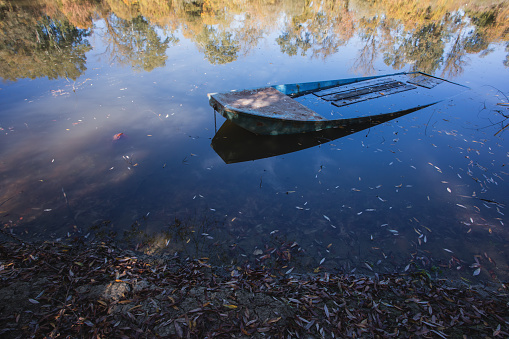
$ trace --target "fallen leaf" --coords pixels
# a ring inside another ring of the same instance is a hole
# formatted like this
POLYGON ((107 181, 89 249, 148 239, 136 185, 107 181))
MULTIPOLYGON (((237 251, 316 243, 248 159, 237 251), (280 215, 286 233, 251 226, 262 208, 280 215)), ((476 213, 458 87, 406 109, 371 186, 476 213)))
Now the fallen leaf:
POLYGON ((124 136, 124 133, 118 133, 113 136, 113 141, 116 141, 120 139, 124 136))

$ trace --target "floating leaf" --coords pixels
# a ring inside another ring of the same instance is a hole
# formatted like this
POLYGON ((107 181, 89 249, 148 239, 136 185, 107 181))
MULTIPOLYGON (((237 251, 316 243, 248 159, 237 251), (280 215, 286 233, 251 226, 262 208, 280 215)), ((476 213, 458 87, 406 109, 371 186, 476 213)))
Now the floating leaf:
POLYGON ((124 136, 124 133, 118 133, 113 136, 113 141, 116 141, 120 139, 124 136))

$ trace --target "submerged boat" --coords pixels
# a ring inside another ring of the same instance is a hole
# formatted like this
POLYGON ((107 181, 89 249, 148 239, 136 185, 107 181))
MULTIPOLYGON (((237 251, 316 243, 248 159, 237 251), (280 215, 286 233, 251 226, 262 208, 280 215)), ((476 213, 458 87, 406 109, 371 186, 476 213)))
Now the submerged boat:
POLYGON ((421 107, 403 111, 396 114, 379 116, 368 122, 356 124, 346 127, 332 128, 314 132, 282 135, 263 135, 255 134, 227 120, 222 125, 216 133, 211 142, 211 145, 214 150, 223 160, 227 164, 256 160, 296 152, 305 149, 328 143, 334 140, 345 137, 350 135, 406 115, 426 107, 421 105, 421 107))
POLYGON ((369 123, 374 119, 385 116, 389 117, 408 110, 432 105, 458 94, 468 87, 421 72, 402 72, 388 75, 279 85, 221 93, 208 94, 210 105, 224 117, 239 126, 256 134, 267 135, 280 135, 313 132, 333 128, 369 123))

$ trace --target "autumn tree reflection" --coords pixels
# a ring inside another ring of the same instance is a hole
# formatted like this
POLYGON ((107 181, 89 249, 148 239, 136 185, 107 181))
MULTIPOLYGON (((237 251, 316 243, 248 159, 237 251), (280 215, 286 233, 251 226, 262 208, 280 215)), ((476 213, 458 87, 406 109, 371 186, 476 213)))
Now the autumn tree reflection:
POLYGON ((148 21, 141 16, 137 16, 131 20, 124 20, 113 15, 105 20, 107 29, 107 35, 105 38, 108 43, 108 52, 112 60, 124 65, 129 65, 134 69, 140 71, 150 71, 155 68, 164 66, 167 59, 166 51, 170 44, 178 42, 177 38, 170 36, 163 39, 156 33, 154 26, 150 25, 148 21))
POLYGON ((417 71, 417 70, 432 74, 440 68, 443 58, 445 47, 445 39, 446 31, 443 26, 439 24, 432 23, 421 27, 408 37, 403 39, 401 45, 397 47, 393 50, 392 57, 387 58, 386 61, 397 68, 401 68, 402 64, 412 64, 411 69, 417 71))
POLYGON ((306 1, 302 9, 302 13, 294 16, 291 20, 288 20, 285 29, 276 40, 282 51, 280 52, 293 56, 298 54, 305 57, 309 52, 309 57, 320 57, 325 58, 338 52, 340 47, 346 44, 353 36, 355 30, 352 14, 348 9, 348 2, 333 2, 327 1, 320 3, 306 1))
POLYGON ((204 27, 201 33, 196 37, 197 44, 202 48, 205 56, 211 64, 225 64, 236 60, 238 56, 237 54, 240 49, 240 45, 238 41, 236 41, 235 37, 231 32, 219 31, 211 27, 204 27))
MULTIPOLYGON (((385 63, 395 69, 405 68, 444 75, 455 76, 462 72, 471 54, 487 55, 492 51, 494 43, 508 44, 509 16, 509 2, 489 2, 475 0, 466 5, 460 0, 449 1, 429 0, 318 0, 237 0, 231 1, 217 0, 33 0, 19 5, 19 1, 0 0, 0 74, 4 79, 33 78, 43 76, 77 78, 85 69, 85 54, 90 48, 86 38, 93 29, 93 19, 104 19, 107 31, 105 37, 110 58, 138 70, 149 71, 165 65, 167 59, 166 52, 171 45, 177 43, 177 33, 194 42, 211 64, 223 64, 232 62, 256 48, 262 40, 273 34, 282 53, 293 56, 325 59, 340 52, 342 47, 357 39, 361 41, 357 59, 352 66, 358 73, 373 73, 375 61, 382 56, 385 63)), ((509 54, 503 64, 509 65, 509 54)))
POLYGON ((39 12, 39 8, 26 8, 6 5, 0 7, 0 77, 6 80, 15 81, 22 78, 28 78, 33 79, 46 76, 50 79, 65 78, 76 80, 86 69, 86 58, 85 53, 92 49, 86 37, 90 34, 90 29, 79 29, 70 24, 66 19, 51 18, 39 12))

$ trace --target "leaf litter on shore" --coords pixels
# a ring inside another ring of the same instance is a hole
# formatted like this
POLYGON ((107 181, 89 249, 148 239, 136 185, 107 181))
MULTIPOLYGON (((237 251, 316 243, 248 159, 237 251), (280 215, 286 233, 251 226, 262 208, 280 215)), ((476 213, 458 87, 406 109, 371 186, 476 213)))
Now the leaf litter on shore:
MULTIPOLYGON (((227 336, 320 337, 391 337, 428 336, 453 337, 466 333, 475 333, 480 336, 509 335, 508 288, 503 284, 489 288, 452 284, 440 279, 434 280, 418 271, 412 272, 407 265, 404 274, 376 274, 372 277, 340 273, 302 274, 294 273, 295 266, 289 267, 289 251, 299 248, 289 243, 279 248, 267 248, 265 253, 286 253, 285 270, 279 270, 274 266, 261 265, 254 262, 232 267, 234 274, 224 268, 207 264, 208 258, 192 259, 174 255, 163 257, 148 256, 121 249, 108 242, 89 243, 85 247, 79 244, 45 243, 35 245, 0 242, 0 259, 4 267, 0 272, 1 332, 4 337, 112 337, 167 336, 181 338, 223 337, 227 336), (23 284, 28 284, 23 292, 15 294, 12 289, 20 289, 23 284)), ((365 262, 366 267, 372 270, 372 264, 365 262)))

